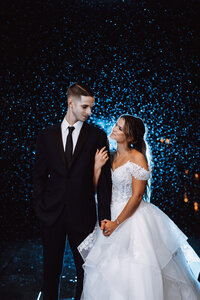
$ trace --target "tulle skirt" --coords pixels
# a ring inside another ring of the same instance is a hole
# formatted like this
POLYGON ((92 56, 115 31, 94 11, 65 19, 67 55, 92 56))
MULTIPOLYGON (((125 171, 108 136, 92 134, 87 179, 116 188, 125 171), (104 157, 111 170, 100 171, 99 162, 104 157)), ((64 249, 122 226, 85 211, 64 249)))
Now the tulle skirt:
MULTIPOLYGON (((200 285, 196 278, 200 270, 200 259, 187 242, 187 238, 179 229, 168 216, 152 204, 142 201, 136 212, 127 220, 116 229, 109 237, 105 237, 97 226, 92 234, 87 237, 79 247, 79 250, 85 261, 84 266, 84 285, 81 300, 188 300, 200 300, 200 285)), ((118 216, 126 204, 122 202, 114 202, 111 207, 112 221, 118 216)))

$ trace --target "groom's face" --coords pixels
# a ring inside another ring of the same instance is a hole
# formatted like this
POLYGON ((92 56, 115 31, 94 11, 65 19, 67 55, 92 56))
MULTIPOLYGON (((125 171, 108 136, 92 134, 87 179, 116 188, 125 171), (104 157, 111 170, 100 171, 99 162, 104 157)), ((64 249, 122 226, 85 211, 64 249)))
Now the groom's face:
POLYGON ((87 120, 87 118, 91 115, 93 106, 94 106, 94 97, 86 96, 81 96, 81 97, 77 99, 78 98, 72 98, 71 101, 71 110, 74 117, 77 121, 81 121, 83 122, 87 120))

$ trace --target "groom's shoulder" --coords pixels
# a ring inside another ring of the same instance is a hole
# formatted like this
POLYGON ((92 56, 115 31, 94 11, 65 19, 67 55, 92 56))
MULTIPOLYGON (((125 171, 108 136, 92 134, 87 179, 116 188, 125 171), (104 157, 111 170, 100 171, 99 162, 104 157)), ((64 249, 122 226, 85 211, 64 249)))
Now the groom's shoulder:
POLYGON ((88 128, 91 132, 92 133, 96 134, 97 135, 102 135, 100 136, 106 135, 105 131, 99 126, 95 124, 94 126, 94 124, 90 124, 86 123, 88 127, 88 128))
POLYGON ((46 136, 50 135, 61 127, 61 124, 59 123, 55 124, 48 125, 47 127, 42 128, 39 132, 38 136, 46 136))

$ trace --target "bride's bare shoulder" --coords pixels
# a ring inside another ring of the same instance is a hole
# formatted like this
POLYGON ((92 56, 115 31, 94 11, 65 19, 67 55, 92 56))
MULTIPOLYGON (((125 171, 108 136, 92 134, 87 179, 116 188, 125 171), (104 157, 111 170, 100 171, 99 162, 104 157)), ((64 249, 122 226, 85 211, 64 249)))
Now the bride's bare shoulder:
POLYGON ((134 149, 132 149, 129 154, 129 161, 130 161, 140 166, 148 171, 149 170, 148 167, 147 161, 144 155, 140 152, 134 149))

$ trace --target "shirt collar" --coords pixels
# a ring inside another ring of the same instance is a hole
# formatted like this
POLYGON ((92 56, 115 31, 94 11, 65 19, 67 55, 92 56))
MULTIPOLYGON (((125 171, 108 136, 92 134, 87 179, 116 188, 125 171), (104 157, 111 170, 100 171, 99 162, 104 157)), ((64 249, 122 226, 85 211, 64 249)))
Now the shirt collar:
POLYGON ((68 123, 65 117, 64 118, 61 125, 63 131, 66 131, 68 128, 69 127, 73 126, 75 129, 76 130, 80 130, 83 124, 83 122, 79 121, 78 121, 72 125, 68 123))

